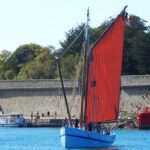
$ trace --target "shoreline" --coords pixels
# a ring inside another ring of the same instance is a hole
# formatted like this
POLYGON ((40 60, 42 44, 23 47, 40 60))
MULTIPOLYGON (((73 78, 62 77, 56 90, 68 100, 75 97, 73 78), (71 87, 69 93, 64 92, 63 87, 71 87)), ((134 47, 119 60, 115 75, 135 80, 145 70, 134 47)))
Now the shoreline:
MULTIPOLYGON (((63 126, 64 122, 64 119, 60 118, 51 118, 37 119, 39 120, 33 119, 28 119, 30 118, 26 119, 25 117, 25 122, 27 123, 27 127, 54 127, 58 128, 63 126)), ((128 119, 120 119, 116 122, 112 123, 109 123, 109 125, 106 125, 107 126, 108 126, 112 129, 138 129, 137 120, 138 119, 133 118, 135 119, 131 119, 132 118, 128 119)), ((72 122, 74 122, 74 119, 72 119, 72 122)), ((104 123, 104 127, 105 125, 104 123)))

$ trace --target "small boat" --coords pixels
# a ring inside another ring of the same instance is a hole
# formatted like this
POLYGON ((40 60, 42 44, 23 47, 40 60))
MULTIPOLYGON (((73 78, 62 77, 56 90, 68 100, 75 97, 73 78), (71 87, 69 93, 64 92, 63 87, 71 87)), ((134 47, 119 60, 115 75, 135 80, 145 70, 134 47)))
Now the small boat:
POLYGON ((144 107, 140 109, 139 108, 138 115, 138 128, 141 129, 150 129, 150 108, 148 107, 144 107))
POLYGON ((25 127, 28 125, 25 123, 25 119, 23 118, 23 114, 13 113, 11 114, 0 114, 0 127, 25 127))
POLYGON ((110 147, 114 143, 116 135, 107 128, 102 132, 100 131, 103 124, 105 124, 105 126, 111 122, 118 120, 119 102, 120 95, 121 73, 122 63, 124 31, 124 25, 126 17, 126 11, 125 13, 126 6, 116 18, 112 22, 105 32, 101 36, 91 48, 88 47, 88 32, 89 24, 88 26, 89 16, 89 9, 87 15, 87 22, 85 32, 85 38, 83 54, 82 77, 82 82, 81 105, 80 128, 75 128, 72 126, 71 117, 66 96, 60 69, 59 59, 57 57, 57 61, 59 72, 61 82, 66 106, 69 120, 69 126, 65 126, 60 129, 60 133, 61 143, 65 148, 93 148, 110 147))

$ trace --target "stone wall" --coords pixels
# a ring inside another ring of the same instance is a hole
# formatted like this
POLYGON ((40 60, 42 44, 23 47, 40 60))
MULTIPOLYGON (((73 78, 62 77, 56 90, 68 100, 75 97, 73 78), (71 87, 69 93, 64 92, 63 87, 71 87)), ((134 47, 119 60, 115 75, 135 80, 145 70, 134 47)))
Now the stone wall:
MULTIPOLYGON (((46 114, 49 110, 51 115, 54 115, 55 111, 56 112, 58 117, 66 117, 66 111, 65 104, 62 92, 61 87, 60 81, 54 80, 30 80, 26 81, 0 81, 0 104, 5 114, 6 113, 22 113, 29 118, 32 111, 34 114, 38 112, 41 114, 43 113, 46 114)), ((123 76, 122 79, 122 87, 120 99, 120 111, 125 112, 131 112, 136 113, 139 107, 144 106, 150 106, 150 76, 146 75, 148 76, 123 76)), ((65 85, 67 97, 69 102, 69 106, 71 109, 71 113, 73 117, 79 117, 80 109, 80 87, 77 81, 64 80, 65 85), (72 92, 73 92, 77 93, 75 94, 76 96, 74 100, 73 100, 72 96, 72 92), (75 87, 75 89, 72 88, 75 87), (74 90, 76 89, 76 92, 74 90)))
POLYGON ((120 101, 120 112, 126 112, 128 114, 136 114, 139 109, 140 108, 141 108, 145 106, 149 106, 150 108, 150 86, 148 87, 149 86, 145 86, 141 87, 126 87, 122 88, 121 92, 120 101))
POLYGON ((136 115, 139 108, 146 106, 149 106, 150 108, 150 75, 136 75, 138 76, 133 75, 131 76, 123 76, 122 79, 122 84, 120 100, 120 112, 126 112, 127 114, 131 114, 136 115))
MULTIPOLYGON (((27 117, 29 117, 32 111, 35 115, 38 111, 39 112, 41 116, 42 113, 47 114, 48 110, 49 111, 51 116, 56 112, 58 117, 67 117, 64 98, 62 94, 59 90, 55 89, 31 89, 21 90, 17 89, 19 90, 6 90, 0 91, 0 104, 2 108, 4 113, 22 113, 27 117)), ((78 95, 73 101, 71 94, 72 96, 71 90, 67 90, 66 92, 69 104, 69 107, 72 108, 71 111, 72 116, 80 117, 76 110, 76 108, 79 108, 80 106, 80 99, 78 95), (71 102, 74 101, 73 103, 71 102)), ((80 93, 76 94, 79 95, 79 94, 80 93)))

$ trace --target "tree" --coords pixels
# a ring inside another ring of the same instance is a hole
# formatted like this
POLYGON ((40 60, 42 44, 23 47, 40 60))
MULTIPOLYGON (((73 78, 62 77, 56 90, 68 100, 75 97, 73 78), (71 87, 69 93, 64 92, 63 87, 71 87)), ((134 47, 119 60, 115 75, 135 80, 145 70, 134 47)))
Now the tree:
POLYGON ((8 79, 12 79, 16 76, 15 75, 14 71, 9 69, 8 65, 8 61, 10 58, 12 54, 11 52, 7 50, 3 50, 0 55, 0 79, 3 80, 8 79))
POLYGON ((33 60, 36 56, 38 53, 39 49, 41 49, 41 46, 36 44, 24 44, 26 45, 22 45, 16 49, 14 53, 13 53, 9 59, 7 64, 9 68, 15 72, 17 74, 19 73, 21 68, 22 68, 22 66, 28 62, 33 60))
POLYGON ((7 62, 7 61, 11 56, 12 54, 13 53, 7 50, 2 50, 1 54, 0 55, 0 61, 5 62, 3 63, 7 62))
MULTIPOLYGON (((51 79, 57 77, 57 69, 55 59, 56 56, 61 59, 62 68, 62 74, 64 78, 68 79, 74 79, 78 68, 78 64, 81 56, 82 56, 82 52, 84 37, 84 25, 83 23, 65 33, 65 37, 64 41, 60 41, 61 48, 56 51, 53 46, 43 47, 37 44, 27 44, 19 46, 16 50, 12 53, 4 49, 0 54, 0 79, 51 79)), ((131 15, 128 22, 126 23, 125 28, 124 48, 123 63, 123 68, 122 73, 123 75, 134 74, 150 74, 150 27, 146 25, 146 21, 135 15, 131 15)), ((90 34, 89 38, 90 46, 92 46, 106 29, 110 25, 113 20, 113 18, 106 21, 96 28, 89 28, 90 34)))
POLYGON ((140 32, 140 30, 132 40, 133 50, 133 51, 137 64, 135 66, 137 70, 137 74, 150 74, 150 33, 140 32))
POLYGON ((79 62, 79 56, 77 53, 74 57, 74 55, 69 55, 66 57, 62 58, 62 62, 61 60, 62 64, 62 68, 61 66, 62 72, 62 76, 66 79, 75 79, 75 78, 77 74, 77 66, 79 62))
POLYGON ((128 22, 125 27, 125 33, 124 48, 123 67, 123 74, 148 74, 150 69, 149 64, 150 64, 149 59, 150 56, 149 51, 150 44, 149 27, 148 27, 145 25, 146 21, 137 16, 133 15, 131 15, 128 22))
POLYGON ((17 78, 20 79, 49 79, 56 78, 56 63, 54 58, 52 54, 51 55, 51 50, 53 47, 49 48, 41 48, 38 53, 38 55, 33 59, 35 60, 30 61, 22 66, 22 67, 19 73, 17 78))

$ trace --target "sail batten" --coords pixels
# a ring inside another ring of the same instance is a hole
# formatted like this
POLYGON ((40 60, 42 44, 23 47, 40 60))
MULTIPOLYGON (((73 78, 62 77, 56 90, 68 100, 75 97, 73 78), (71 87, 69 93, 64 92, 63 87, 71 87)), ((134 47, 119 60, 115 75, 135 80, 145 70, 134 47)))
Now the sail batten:
POLYGON ((96 42, 91 51, 88 67, 87 84, 86 106, 86 111, 85 112, 86 118, 86 122, 103 122, 117 119, 119 104, 120 90, 121 70, 122 62, 123 44, 124 22, 124 14, 120 14, 117 18, 97 42, 96 42))

